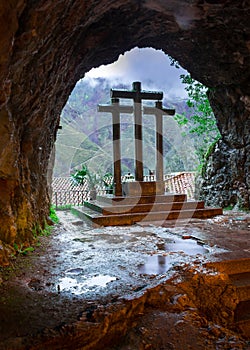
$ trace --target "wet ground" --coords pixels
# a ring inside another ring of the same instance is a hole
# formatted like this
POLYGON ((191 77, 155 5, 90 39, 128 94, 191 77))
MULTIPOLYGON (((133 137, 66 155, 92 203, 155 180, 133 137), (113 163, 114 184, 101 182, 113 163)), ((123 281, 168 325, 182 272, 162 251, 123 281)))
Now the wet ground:
POLYGON ((220 326, 210 323, 196 311, 191 302, 171 302, 171 307, 158 307, 164 297, 154 295, 160 293, 159 286, 165 286, 164 293, 169 294, 169 300, 175 300, 178 290, 171 291, 167 281, 182 275, 184 270, 191 269, 201 271, 206 262, 245 258, 250 258, 250 214, 239 212, 227 212, 222 216, 206 220, 192 220, 168 223, 163 227, 147 223, 124 227, 92 228, 67 211, 59 211, 60 224, 56 226, 50 237, 41 237, 33 253, 15 258, 12 266, 0 272, 0 349, 53 349, 109 349, 113 348, 107 339, 119 343, 113 347, 118 350, 167 349, 250 349, 247 341, 220 326), (114 321, 118 326, 124 318, 125 327, 109 328, 110 334, 102 328, 106 341, 93 342, 93 338, 84 340, 79 339, 74 343, 66 338, 68 334, 81 324, 83 335, 89 325, 96 326, 105 323, 111 324, 112 315, 119 313, 119 321, 114 321), (59 338, 54 344, 50 337, 59 338), (122 340, 117 339, 118 333, 122 340))

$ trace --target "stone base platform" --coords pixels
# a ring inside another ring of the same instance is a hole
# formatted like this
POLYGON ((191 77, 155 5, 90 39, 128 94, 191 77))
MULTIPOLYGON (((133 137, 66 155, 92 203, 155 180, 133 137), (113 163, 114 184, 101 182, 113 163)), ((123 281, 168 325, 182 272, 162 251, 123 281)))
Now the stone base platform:
MULTIPOLYGON (((130 225, 144 221, 148 222, 159 221, 163 223, 168 220, 176 220, 194 218, 204 219, 213 217, 217 215, 223 215, 222 208, 204 208, 204 201, 187 201, 187 198, 185 194, 162 194, 162 189, 160 185, 158 194, 148 194, 153 192, 151 190, 146 184, 146 190, 142 191, 148 195, 132 195, 138 184, 132 183, 127 187, 130 195, 118 197, 112 195, 106 196, 98 196, 96 200, 85 202, 83 207, 75 207, 71 210, 81 218, 89 220, 92 224, 103 226, 115 226, 130 225)), ((157 185, 151 185, 156 187, 157 185)))
POLYGON ((129 196, 146 196, 159 195, 164 194, 165 190, 165 185, 163 181, 149 181, 151 182, 143 181, 134 181, 132 182, 127 182, 122 185, 122 187, 124 195, 129 196))

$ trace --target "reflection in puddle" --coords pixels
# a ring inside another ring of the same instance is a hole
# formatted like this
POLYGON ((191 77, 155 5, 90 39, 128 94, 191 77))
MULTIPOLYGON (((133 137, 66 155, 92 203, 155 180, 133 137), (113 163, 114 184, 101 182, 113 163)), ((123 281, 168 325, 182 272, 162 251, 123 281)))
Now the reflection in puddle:
POLYGON ((76 278, 66 277, 60 279, 59 281, 60 291, 63 291, 70 292, 73 294, 78 295, 83 294, 92 290, 93 290, 93 287, 99 288, 101 287, 105 287, 108 283, 113 281, 117 278, 105 275, 98 275, 85 280, 82 282, 78 282, 76 278))
MULTIPOLYGON (((180 252, 192 256, 198 254, 205 254, 210 251, 202 245, 198 244, 195 240, 189 239, 184 239, 177 237, 173 238, 175 239, 167 240, 167 244, 158 244, 158 249, 164 250, 165 252, 172 253, 176 253, 180 252)), ((169 256, 155 255, 148 257, 146 263, 139 268, 139 273, 144 274, 161 274, 165 273, 169 270, 172 265, 169 256)))
POLYGON ((152 255, 154 256, 149 256, 145 264, 140 267, 139 269, 139 273, 144 274, 162 274, 166 272, 171 266, 170 259, 169 257, 157 255, 152 255))
POLYGON ((210 251, 207 249, 203 247, 205 246, 196 243, 196 241, 187 239, 184 240, 180 238, 175 238, 172 243, 167 243, 165 246, 165 250, 168 252, 176 252, 181 251, 189 255, 204 254, 208 253, 210 251))
POLYGON ((112 281, 116 280, 116 277, 107 276, 103 275, 98 275, 100 276, 95 276, 89 279, 85 282, 88 286, 96 286, 105 287, 107 283, 108 283, 112 281))

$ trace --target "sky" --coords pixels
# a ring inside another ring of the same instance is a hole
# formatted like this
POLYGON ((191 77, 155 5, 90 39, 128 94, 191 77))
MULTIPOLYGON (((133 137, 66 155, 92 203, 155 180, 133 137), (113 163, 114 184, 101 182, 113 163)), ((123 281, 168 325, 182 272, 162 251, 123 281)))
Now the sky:
POLYGON ((176 67, 170 65, 170 59, 163 51, 150 48, 138 49, 140 48, 135 48, 130 51, 125 53, 124 55, 120 55, 117 61, 108 65, 103 65, 97 68, 95 68, 86 73, 84 79, 88 79, 90 83, 94 83, 94 78, 104 78, 110 81, 112 86, 118 83, 128 84, 132 86, 132 81, 142 81, 142 90, 160 90, 164 92, 164 97, 172 99, 182 99, 188 97, 180 78, 180 74, 187 74, 187 71, 181 68, 177 69, 176 67))

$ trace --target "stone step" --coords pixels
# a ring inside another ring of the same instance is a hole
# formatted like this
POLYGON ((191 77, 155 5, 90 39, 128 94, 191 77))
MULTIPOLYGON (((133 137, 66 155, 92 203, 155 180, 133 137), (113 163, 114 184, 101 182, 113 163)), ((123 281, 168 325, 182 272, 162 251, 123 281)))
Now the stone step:
POLYGON ((239 330, 246 338, 250 338, 250 300, 246 301, 243 301, 239 303, 235 311, 234 324, 238 331, 239 330))
POLYGON ((90 202, 84 202, 84 206, 103 214, 104 215, 120 214, 127 213, 138 213, 159 212, 181 210, 191 210, 200 209, 204 208, 204 202, 202 201, 197 202, 193 201, 184 202, 164 203, 151 203, 143 204, 127 205, 123 205, 117 204, 116 206, 110 205, 97 201, 92 201, 90 202))
POLYGON ((250 270, 250 258, 242 258, 240 259, 234 259, 226 260, 218 262, 212 262, 207 264, 208 267, 213 267, 219 271, 225 273, 230 276, 244 273, 248 273, 250 270))
POLYGON ((235 326, 238 332, 240 332, 245 338, 250 339, 250 319, 248 320, 240 321, 235 323, 235 326))
POLYGON ((157 212, 141 213, 132 213, 120 215, 121 214, 104 215, 86 207, 75 207, 71 209, 74 213, 83 219, 89 220, 95 224, 102 226, 112 226, 131 225, 144 220, 147 221, 160 221, 175 220, 193 218, 208 218, 223 214, 221 208, 208 208, 192 210, 182 210, 157 212))
POLYGON ((234 321, 233 328, 239 332, 245 337, 250 338, 250 258, 243 258, 241 259, 234 259, 217 262, 210 263, 206 264, 207 267, 214 268, 219 271, 227 274, 231 282, 236 288, 237 295, 240 301, 235 310, 234 315, 234 321))
MULTIPOLYGON (((237 290, 237 294, 240 301, 246 301, 250 300, 250 271, 246 272, 233 274, 230 274, 229 277, 232 283, 236 286, 237 290)), ((249 311, 249 317, 250 315, 250 309, 249 311)))
POLYGON ((166 195, 162 195, 140 196, 128 196, 130 197, 123 196, 117 197, 113 195, 97 196, 97 201, 113 205, 117 205, 118 203, 122 203, 122 205, 133 205, 137 204, 158 203, 165 203, 180 202, 184 202, 188 199, 186 194, 164 194, 166 195))

